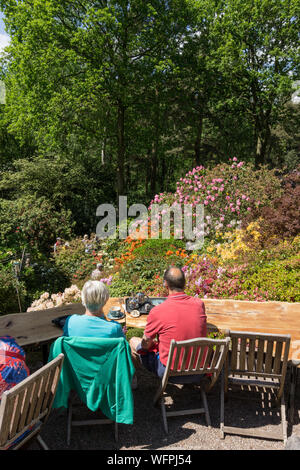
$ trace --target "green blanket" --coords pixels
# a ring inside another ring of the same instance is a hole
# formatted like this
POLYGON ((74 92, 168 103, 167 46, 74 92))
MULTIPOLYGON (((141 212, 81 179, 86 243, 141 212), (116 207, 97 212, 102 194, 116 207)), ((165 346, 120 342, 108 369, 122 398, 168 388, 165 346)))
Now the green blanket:
POLYGON ((68 407, 68 397, 71 390, 75 390, 80 398, 90 410, 95 411, 100 408, 104 415, 118 423, 133 424, 133 396, 131 386, 132 380, 135 370, 132 363, 129 344, 124 338, 109 339, 84 337, 62 337, 56 340, 51 347, 48 361, 52 360, 62 352, 65 356, 64 362, 53 406, 55 408, 68 407))

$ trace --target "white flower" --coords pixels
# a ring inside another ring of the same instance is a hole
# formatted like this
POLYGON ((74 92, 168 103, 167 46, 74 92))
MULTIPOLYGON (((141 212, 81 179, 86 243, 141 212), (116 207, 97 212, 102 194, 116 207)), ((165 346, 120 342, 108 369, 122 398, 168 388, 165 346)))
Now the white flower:
POLYGON ((54 303, 51 301, 47 302, 46 303, 45 308, 53 308, 54 307, 54 303))
POLYGON ((61 296, 57 299, 56 304, 58 306, 59 306, 63 304, 63 300, 61 296))
POLYGON ((45 293, 41 295, 40 299, 43 300, 45 300, 49 298, 49 294, 50 293, 46 292, 45 293))

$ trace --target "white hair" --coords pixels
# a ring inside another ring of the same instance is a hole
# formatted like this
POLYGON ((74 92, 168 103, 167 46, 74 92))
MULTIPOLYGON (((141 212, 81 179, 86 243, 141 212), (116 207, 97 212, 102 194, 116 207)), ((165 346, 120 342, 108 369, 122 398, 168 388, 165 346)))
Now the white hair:
POLYGON ((104 283, 99 281, 88 280, 84 285, 81 293, 82 303, 91 313, 95 313, 99 311, 106 303, 109 298, 109 293, 108 289, 104 283))

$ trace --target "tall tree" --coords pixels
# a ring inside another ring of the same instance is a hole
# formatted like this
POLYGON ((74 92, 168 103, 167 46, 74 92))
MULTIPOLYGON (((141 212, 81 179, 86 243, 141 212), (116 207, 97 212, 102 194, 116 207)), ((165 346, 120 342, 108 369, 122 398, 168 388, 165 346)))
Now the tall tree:
POLYGON ((2 1, 0 5, 5 12, 7 29, 12 38, 6 63, 7 113, 10 129, 23 137, 31 128, 41 149, 63 149, 68 154, 70 144, 78 148, 83 145, 95 152, 103 159, 108 147, 115 157, 117 176, 116 183, 118 194, 123 194, 126 189, 125 169, 128 152, 128 143, 126 136, 128 109, 134 105, 140 92, 151 80, 154 65, 167 60, 169 44, 178 42, 187 25, 183 16, 188 2, 176 0, 133 0, 105 1, 75 0, 21 0, 2 1))
POLYGON ((270 150, 271 130, 277 123, 280 109, 291 98, 293 82, 299 77, 300 68, 300 34, 299 27, 300 5, 298 0, 215 0, 216 14, 214 24, 214 34, 218 37, 219 47, 213 57, 218 64, 220 72, 225 76, 232 89, 232 97, 239 102, 241 107, 248 115, 253 125, 255 138, 255 160, 257 165, 264 163, 270 150))

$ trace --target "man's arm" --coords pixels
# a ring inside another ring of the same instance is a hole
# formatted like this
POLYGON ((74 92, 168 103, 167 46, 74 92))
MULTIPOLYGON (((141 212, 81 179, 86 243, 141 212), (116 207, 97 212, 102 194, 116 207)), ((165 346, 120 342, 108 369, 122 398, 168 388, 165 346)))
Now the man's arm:
POLYGON ((151 349, 151 348, 156 342, 155 338, 159 333, 159 318, 157 315, 157 310, 160 306, 155 306, 150 312, 148 316, 147 321, 146 327, 144 331, 144 334, 142 338, 141 345, 143 349, 147 350, 151 349))
POLYGON ((149 350, 153 345, 155 341, 152 338, 148 337, 144 334, 142 338, 141 345, 141 347, 145 350, 149 350))

